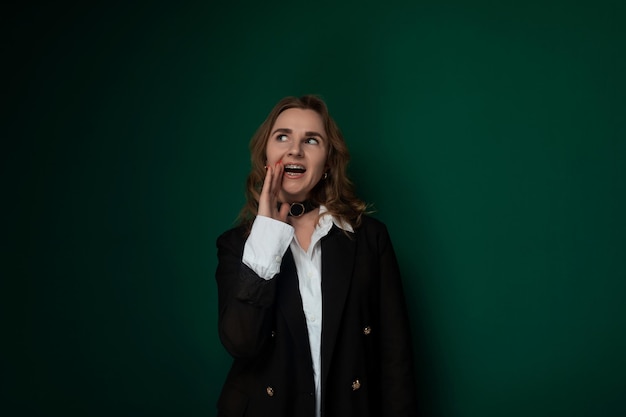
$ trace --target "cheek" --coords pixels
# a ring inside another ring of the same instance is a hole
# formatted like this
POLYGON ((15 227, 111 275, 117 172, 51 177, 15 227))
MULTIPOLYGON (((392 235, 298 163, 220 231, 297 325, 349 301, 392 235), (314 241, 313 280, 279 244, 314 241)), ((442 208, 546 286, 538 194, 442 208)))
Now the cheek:
POLYGON ((285 153, 285 146, 280 146, 284 144, 273 142, 268 142, 265 152, 266 159, 268 163, 275 163, 282 159, 285 153))
POLYGON ((328 159, 326 154, 324 154, 320 159, 318 163, 318 165, 319 169, 325 172, 327 170, 328 166, 328 159))
POLYGON ((276 150, 272 147, 267 145, 265 155, 267 161, 270 162, 276 162, 276 157, 277 153, 276 150))

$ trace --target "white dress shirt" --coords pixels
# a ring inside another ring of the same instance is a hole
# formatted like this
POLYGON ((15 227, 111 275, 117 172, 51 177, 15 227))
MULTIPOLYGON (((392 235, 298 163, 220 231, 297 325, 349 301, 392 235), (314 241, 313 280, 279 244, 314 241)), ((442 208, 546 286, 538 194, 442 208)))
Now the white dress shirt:
MULTIPOLYGON (((245 244, 242 261, 263 279, 270 280, 280 271, 282 259, 288 247, 291 248, 297 272, 300 292, 307 328, 312 359, 315 388, 316 408, 316 416, 319 417, 321 413, 321 342, 322 320, 321 265, 322 257, 320 240, 328 234, 333 224, 349 232, 354 232, 350 224, 344 223, 330 215, 324 215, 320 219, 312 235, 308 250, 305 252, 297 241, 294 228, 289 224, 263 216, 257 216, 254 222, 249 236, 245 244)), ((320 214, 327 212, 326 207, 320 206, 320 214)))

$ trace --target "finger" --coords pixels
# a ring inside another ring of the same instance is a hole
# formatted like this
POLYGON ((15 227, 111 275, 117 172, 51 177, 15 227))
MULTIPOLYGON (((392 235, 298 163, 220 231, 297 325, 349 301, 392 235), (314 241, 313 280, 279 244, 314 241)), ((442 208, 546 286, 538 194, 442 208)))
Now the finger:
POLYGON ((282 189, 282 182, 283 176, 284 166, 280 160, 273 168, 272 189, 272 193, 277 197, 282 189))
POLYGON ((264 179, 260 195, 261 197, 268 193, 271 182, 271 173, 270 168, 272 167, 266 166, 265 169, 266 169, 266 173, 264 179))
POLYGON ((280 220, 284 222, 287 222, 287 218, 290 207, 290 204, 283 202, 280 207, 279 214, 278 212, 279 217, 279 221, 280 220))
POLYGON ((258 214, 269 217, 271 217, 272 211, 271 204, 273 199, 271 190, 272 184, 273 171, 271 166, 267 167, 266 175, 264 181, 259 199, 259 207, 258 214))

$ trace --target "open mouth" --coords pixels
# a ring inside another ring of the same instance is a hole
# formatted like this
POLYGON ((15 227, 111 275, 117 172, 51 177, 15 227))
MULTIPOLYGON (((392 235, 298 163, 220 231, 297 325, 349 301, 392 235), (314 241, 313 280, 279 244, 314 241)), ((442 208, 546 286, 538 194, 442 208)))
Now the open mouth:
POLYGON ((288 175, 296 175, 303 174, 306 170, 305 166, 294 164, 286 164, 284 167, 284 172, 288 175))

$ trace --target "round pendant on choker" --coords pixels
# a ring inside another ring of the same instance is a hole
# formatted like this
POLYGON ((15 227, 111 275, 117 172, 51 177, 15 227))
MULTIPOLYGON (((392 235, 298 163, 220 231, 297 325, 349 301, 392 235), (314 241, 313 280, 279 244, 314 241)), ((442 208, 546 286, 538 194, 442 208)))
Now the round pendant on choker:
POLYGON ((288 214, 289 216, 296 217, 300 217, 316 208, 309 200, 302 202, 295 202, 290 204, 290 208, 288 214))

